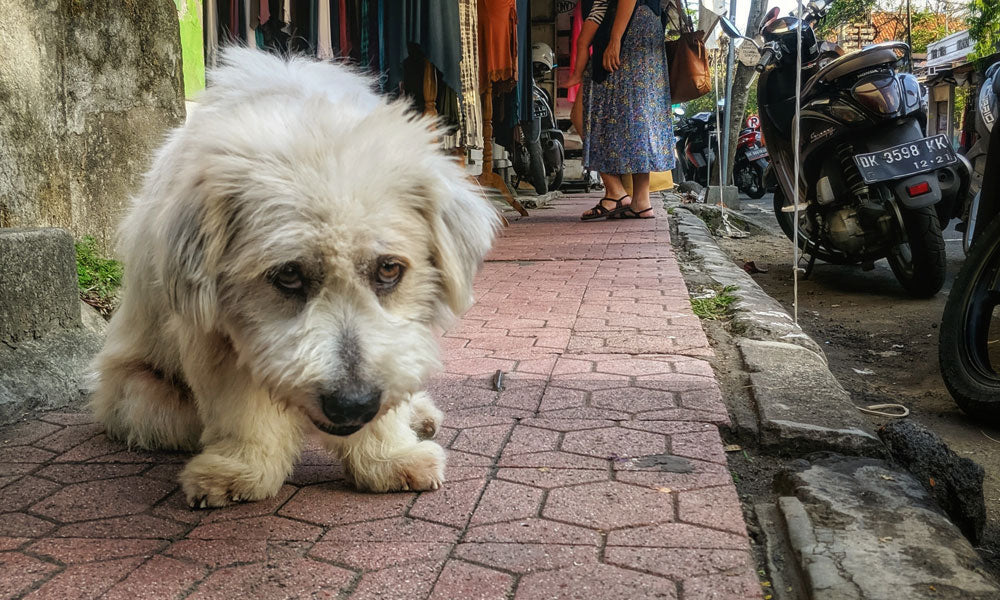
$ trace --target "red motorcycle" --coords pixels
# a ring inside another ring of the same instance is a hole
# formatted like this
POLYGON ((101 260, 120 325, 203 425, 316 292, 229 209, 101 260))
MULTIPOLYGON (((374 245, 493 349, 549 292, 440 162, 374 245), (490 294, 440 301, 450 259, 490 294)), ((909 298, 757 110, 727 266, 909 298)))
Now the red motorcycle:
POLYGON ((740 132, 734 163, 734 180, 739 190, 751 198, 759 199, 767 192, 764 183, 764 175, 769 163, 769 155, 760 130, 760 119, 755 115, 751 115, 745 123, 746 127, 740 132))

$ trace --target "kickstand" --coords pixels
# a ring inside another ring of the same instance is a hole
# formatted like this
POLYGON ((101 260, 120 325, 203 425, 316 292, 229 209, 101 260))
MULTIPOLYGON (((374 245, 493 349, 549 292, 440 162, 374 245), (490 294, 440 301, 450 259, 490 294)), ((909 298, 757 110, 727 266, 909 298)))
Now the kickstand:
POLYGON ((816 253, 812 251, 809 255, 809 259, 805 270, 803 274, 803 279, 808 279, 812 273, 816 260, 816 253))

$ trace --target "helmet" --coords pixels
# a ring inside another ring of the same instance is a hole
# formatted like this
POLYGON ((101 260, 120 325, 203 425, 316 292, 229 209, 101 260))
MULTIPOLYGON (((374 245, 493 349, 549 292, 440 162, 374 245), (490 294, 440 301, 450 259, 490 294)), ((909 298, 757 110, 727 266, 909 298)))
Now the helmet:
POLYGON ((545 71, 550 71, 556 67, 555 55, 550 46, 544 43, 539 42, 532 45, 532 63, 536 68, 543 67, 545 71))

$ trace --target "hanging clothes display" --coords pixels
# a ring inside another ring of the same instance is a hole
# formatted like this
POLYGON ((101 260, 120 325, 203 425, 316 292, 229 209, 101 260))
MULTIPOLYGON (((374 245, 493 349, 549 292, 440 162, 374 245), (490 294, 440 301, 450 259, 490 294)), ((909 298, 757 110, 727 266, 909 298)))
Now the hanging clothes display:
POLYGON ((479 18, 481 89, 485 90, 490 83, 494 92, 507 91, 514 86, 517 76, 517 40, 516 29, 517 19, 516 0, 479 0, 478 8, 479 18))
POLYGON ((462 112, 460 125, 461 137, 456 145, 477 148, 483 148, 483 133, 482 110, 479 83, 479 57, 477 0, 459 0, 461 55, 460 67, 462 112))
MULTIPOLYGON (((281 53, 305 53, 323 60, 347 59, 376 77, 387 94, 409 97, 417 110, 435 113, 450 130, 443 140, 445 148, 484 146, 481 93, 481 79, 488 75, 500 90, 514 90, 518 75, 517 1, 528 7, 528 0, 204 0, 205 45, 206 63, 214 67, 220 43, 239 43, 281 53), (488 61, 483 60, 484 39, 490 51, 488 61), (500 15, 499 25, 493 22, 500 15)), ((523 20, 524 32, 530 27, 527 19, 523 20)))

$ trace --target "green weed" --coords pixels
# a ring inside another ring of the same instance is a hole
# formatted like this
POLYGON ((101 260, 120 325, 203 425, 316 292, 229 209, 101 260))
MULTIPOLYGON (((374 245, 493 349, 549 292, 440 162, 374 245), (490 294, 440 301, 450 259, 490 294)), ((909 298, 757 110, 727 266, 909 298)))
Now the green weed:
POLYGON ((691 298, 691 303, 693 311, 699 318, 709 320, 721 320, 729 315, 729 306, 739 299, 731 293, 737 289, 735 286, 729 286, 721 287, 717 286, 712 288, 715 294, 710 297, 700 298, 691 298))
POLYGON ((120 262, 100 256, 96 248, 96 240, 91 236, 85 236, 75 244, 79 291, 83 300, 96 308, 106 315, 112 311, 116 303, 115 296, 120 287, 123 274, 123 267, 120 262))

